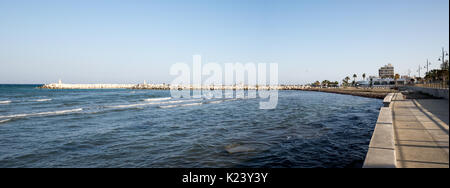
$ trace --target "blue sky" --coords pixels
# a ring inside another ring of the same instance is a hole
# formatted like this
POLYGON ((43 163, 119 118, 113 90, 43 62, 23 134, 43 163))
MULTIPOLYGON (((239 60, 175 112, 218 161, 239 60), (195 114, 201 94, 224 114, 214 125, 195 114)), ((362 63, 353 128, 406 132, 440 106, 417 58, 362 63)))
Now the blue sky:
POLYGON ((391 62, 400 74, 407 74, 409 68, 412 75, 417 74, 417 67, 424 64, 428 57, 432 63, 432 67, 438 67, 437 61, 442 47, 449 48, 449 0, 335 0, 261 1, 232 0, 202 1, 174 0, 148 1, 140 0, 118 1, 86 0, 70 1, 0 0, 0 83, 48 83, 55 82, 60 78, 67 83, 139 83, 145 80, 152 83, 169 82, 175 77, 169 76, 169 67, 176 62, 192 63, 192 55, 199 54, 203 56, 204 62, 232 63, 236 62, 279 63, 279 82, 302 84, 324 79, 341 81, 346 75, 359 74, 376 75, 378 67, 391 62))

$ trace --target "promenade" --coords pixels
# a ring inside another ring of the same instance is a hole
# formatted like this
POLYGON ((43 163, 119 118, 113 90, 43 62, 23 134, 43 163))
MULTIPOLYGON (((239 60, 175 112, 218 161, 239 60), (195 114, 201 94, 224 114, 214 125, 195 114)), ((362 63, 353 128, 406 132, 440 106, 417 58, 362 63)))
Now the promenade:
POLYGON ((407 99, 399 92, 393 99, 391 105, 394 131, 396 164, 396 168, 449 168, 449 101, 445 99, 407 99))

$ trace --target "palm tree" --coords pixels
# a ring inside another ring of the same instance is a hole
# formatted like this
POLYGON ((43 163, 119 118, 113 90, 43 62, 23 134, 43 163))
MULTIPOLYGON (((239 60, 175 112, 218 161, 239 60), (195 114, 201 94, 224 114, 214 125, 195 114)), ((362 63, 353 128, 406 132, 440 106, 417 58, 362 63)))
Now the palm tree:
POLYGON ((346 78, 345 76, 345 80, 348 82, 350 79, 351 78, 347 76, 346 78))
POLYGON ((356 85, 356 81, 357 75, 355 73, 353 76, 354 79, 353 84, 356 85))
POLYGON ((318 81, 314 82, 313 85, 317 87, 318 86, 320 86, 320 82, 318 81))
POLYGON ((323 80, 321 84, 322 86, 326 86, 327 87, 330 83, 331 82, 327 80, 323 80))
POLYGON ((348 75, 347 77, 345 77, 343 81, 346 87, 347 87, 349 82, 347 82, 351 79, 350 78, 348 75))

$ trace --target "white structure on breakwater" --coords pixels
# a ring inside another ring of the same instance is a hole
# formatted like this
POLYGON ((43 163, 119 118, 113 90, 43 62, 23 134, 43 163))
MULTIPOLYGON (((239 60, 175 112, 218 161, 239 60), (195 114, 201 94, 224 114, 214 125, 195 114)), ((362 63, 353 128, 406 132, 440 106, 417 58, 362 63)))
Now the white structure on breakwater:
POLYGON ((54 89, 130 89, 135 86, 137 85, 135 84, 65 84, 60 81, 62 80, 59 80, 58 83, 47 84, 41 87, 41 88, 54 89))

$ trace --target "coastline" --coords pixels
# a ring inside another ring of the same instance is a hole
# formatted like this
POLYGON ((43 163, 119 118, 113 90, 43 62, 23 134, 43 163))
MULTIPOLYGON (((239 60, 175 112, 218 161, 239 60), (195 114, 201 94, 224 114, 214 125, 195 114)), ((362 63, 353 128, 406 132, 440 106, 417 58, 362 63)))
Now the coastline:
POLYGON ((394 93, 398 92, 397 90, 380 88, 362 89, 364 88, 306 88, 300 90, 307 91, 311 91, 322 92, 340 94, 356 96, 364 97, 369 98, 383 99, 390 93, 394 93))

